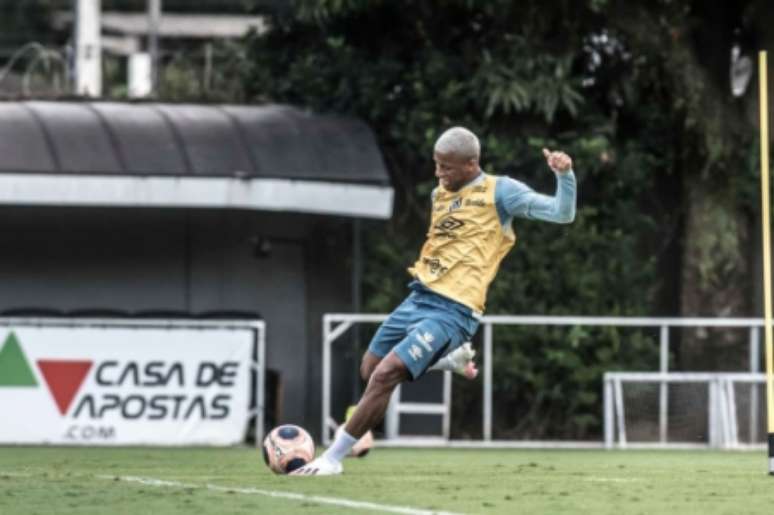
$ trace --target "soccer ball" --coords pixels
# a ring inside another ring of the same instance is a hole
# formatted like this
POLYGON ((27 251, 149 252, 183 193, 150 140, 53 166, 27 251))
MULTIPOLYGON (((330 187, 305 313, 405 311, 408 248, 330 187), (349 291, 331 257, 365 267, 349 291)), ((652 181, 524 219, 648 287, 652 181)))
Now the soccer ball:
POLYGON ((263 445, 263 457, 267 466, 276 474, 286 474, 303 466, 313 460, 315 453, 315 446, 313 440, 307 431, 297 425, 285 424, 271 430, 264 440, 263 445))

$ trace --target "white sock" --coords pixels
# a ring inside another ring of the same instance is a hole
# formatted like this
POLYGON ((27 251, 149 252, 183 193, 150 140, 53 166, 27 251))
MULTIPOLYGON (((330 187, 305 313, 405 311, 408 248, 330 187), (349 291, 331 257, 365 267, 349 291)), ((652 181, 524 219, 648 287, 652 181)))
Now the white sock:
POLYGON ((455 365, 449 353, 441 358, 427 370, 434 371, 455 371, 455 365))
POLYGON ((346 430, 341 430, 336 437, 334 441, 328 449, 323 453, 322 457, 326 458, 326 459, 340 463, 350 451, 357 441, 357 439, 347 433, 346 430))

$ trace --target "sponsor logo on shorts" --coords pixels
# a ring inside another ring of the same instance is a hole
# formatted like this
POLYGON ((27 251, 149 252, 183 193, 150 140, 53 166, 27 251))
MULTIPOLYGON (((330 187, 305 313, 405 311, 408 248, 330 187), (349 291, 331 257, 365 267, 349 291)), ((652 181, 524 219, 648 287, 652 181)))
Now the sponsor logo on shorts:
POLYGON ((422 358, 423 354, 422 349, 416 345, 412 344, 408 352, 411 357, 414 361, 417 361, 422 358))
POLYGON ((422 345, 427 351, 432 352, 433 350, 431 344, 434 340, 432 333, 428 332, 423 332, 425 333, 415 335, 416 338, 422 345))

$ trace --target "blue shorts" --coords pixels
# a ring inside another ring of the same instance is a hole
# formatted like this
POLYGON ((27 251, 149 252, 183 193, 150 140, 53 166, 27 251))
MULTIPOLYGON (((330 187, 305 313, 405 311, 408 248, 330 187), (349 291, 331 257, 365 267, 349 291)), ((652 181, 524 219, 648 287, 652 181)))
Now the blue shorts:
POLYGON ((410 285, 412 290, 408 297, 400 304, 380 326, 370 343, 368 350, 379 357, 385 357, 392 349, 411 372, 412 379, 416 379, 445 354, 455 349, 473 337, 479 322, 470 308, 431 291, 415 280, 410 285))

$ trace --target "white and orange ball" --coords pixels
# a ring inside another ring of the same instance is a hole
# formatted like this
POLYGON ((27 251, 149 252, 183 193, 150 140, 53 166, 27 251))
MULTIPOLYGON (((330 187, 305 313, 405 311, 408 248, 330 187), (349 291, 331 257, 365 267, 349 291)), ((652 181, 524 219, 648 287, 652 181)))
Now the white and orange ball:
POLYGON ((263 458, 269 468, 277 474, 286 474, 303 466, 313 460, 315 455, 315 446, 313 440, 307 431, 296 425, 286 424, 273 428, 263 441, 263 458))

